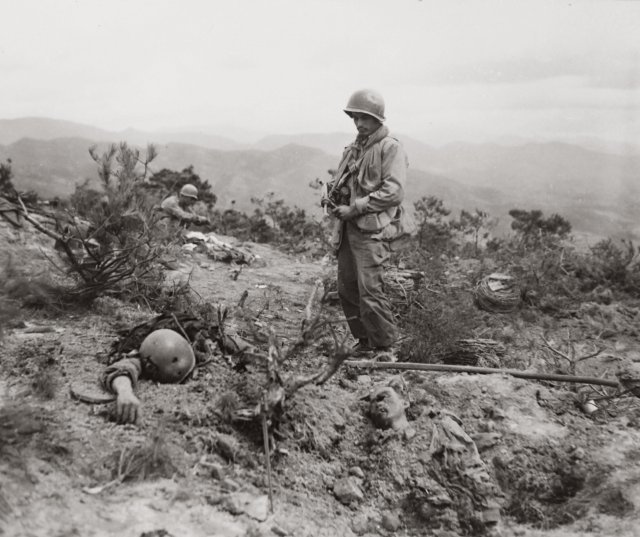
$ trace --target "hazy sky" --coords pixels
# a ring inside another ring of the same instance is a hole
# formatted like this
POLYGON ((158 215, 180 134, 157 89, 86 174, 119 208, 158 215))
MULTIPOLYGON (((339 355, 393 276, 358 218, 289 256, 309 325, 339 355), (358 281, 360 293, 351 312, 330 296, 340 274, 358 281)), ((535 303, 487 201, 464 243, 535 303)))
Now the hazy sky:
POLYGON ((47 116, 118 130, 131 127, 147 130, 196 127, 236 138, 242 130, 259 133, 328 132, 353 130, 349 118, 341 111, 352 91, 364 87, 376 88, 386 97, 388 121, 393 130, 433 143, 457 140, 482 140, 505 136, 536 138, 592 136, 636 143, 640 137, 640 1, 452 0, 103 0, 0 0, 2 18, 0 36, 0 118, 47 116))

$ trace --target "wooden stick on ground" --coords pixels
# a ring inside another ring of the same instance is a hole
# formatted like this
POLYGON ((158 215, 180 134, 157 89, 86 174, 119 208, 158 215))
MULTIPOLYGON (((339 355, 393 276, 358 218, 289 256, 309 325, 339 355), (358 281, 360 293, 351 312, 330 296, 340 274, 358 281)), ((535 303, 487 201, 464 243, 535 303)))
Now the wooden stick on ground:
POLYGON ((400 362, 392 362, 354 361, 351 360, 342 362, 346 366, 373 369, 392 369, 426 371, 489 374, 507 374, 519 378, 539 380, 567 382, 619 387, 619 383, 616 381, 593 377, 528 372, 520 370, 478 367, 472 366, 465 366, 442 364, 431 364, 400 362))

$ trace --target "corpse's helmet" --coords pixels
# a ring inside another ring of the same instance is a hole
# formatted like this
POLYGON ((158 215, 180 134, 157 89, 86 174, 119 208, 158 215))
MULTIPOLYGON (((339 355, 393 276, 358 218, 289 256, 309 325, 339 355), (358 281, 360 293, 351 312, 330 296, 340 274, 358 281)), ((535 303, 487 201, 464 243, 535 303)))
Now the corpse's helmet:
POLYGON ((198 198, 198 191, 196 187, 194 185, 190 184, 186 184, 181 188, 180 193, 180 195, 183 196, 193 198, 197 200, 198 198))
POLYGON ((189 375, 195 366, 195 355, 188 341, 175 331, 168 329, 160 329, 152 332, 144 339, 140 347, 139 352, 144 365, 146 374, 154 380, 164 383, 180 383, 189 375))
POLYGON ((385 122, 385 106, 383 98, 378 92, 368 89, 362 89, 364 90, 359 90, 352 94, 344 110, 351 118, 353 112, 367 114, 377 119, 381 122, 385 122))

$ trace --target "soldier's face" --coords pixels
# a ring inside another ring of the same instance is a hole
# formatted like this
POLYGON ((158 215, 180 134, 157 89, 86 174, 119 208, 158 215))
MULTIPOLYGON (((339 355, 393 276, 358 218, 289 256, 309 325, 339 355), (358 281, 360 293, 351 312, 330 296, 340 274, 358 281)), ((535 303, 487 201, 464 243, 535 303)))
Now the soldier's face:
POLYGON ((352 112, 351 116, 357 129, 359 134, 365 136, 369 136, 379 128, 381 124, 379 120, 367 114, 352 112))
POLYGON ((379 387, 370 396, 370 402, 369 413, 375 425, 380 428, 395 428, 398 423, 405 418, 404 411, 407 406, 398 393, 392 387, 379 387))

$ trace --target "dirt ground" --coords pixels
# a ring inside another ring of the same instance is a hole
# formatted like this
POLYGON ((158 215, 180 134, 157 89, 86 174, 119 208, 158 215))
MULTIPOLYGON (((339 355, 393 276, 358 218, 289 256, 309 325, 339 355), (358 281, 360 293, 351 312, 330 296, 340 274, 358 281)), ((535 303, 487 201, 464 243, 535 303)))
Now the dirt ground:
MULTIPOLYGON (((0 534, 8 536, 234 537, 281 536, 420 536, 491 535, 537 537, 640 536, 640 399, 632 397, 599 402, 597 411, 589 414, 581 407, 583 387, 531 381, 506 376, 362 370, 344 367, 323 386, 304 387, 289 401, 271 460, 273 500, 271 510, 260 423, 227 423, 219 418, 220 401, 232 393, 250 393, 257 374, 234 367, 220 354, 183 385, 162 385, 143 380, 137 390, 144 409, 140 425, 118 425, 111 420, 111 404, 90 405, 71 398, 71 387, 94 387, 117 331, 154 317, 151 311, 102 298, 90 310, 54 314, 31 309, 4 316, 0 356, 0 490, 0 534), (366 396, 372 387, 394 380, 403 386, 412 436, 377 430, 368 418, 366 396), (474 442, 446 450, 440 459, 431 448, 445 425, 453 422, 474 442), (494 519, 482 521, 490 495, 494 519), (481 460, 464 458, 473 444, 481 460)), ((185 254, 170 276, 176 282, 187 278, 202 300, 232 308, 247 290, 246 305, 259 314, 258 322, 273 328, 285 347, 299 334, 307 302, 317 280, 333 275, 334 263, 289 256, 262 245, 246 244, 259 260, 241 268, 209 259, 203 253, 185 254)), ((577 363, 577 373, 613 378, 619 367, 640 361, 639 310, 635 305, 593 304, 565 319, 500 315, 492 324, 508 348, 501 365, 536 367, 552 358, 539 344, 542 330, 559 349, 571 329, 579 357, 588 353, 595 343, 606 349, 595 359, 577 363), (607 336, 588 341, 576 335, 596 332, 607 336)), ((0 260, 4 265, 11 253, 14 264, 35 275, 51 270, 43 254, 54 255, 46 239, 0 227, 0 260)), ((327 361, 320 344, 305 350, 288 364, 291 374, 316 371, 327 361)), ((335 319, 342 318, 333 304, 335 319)))

